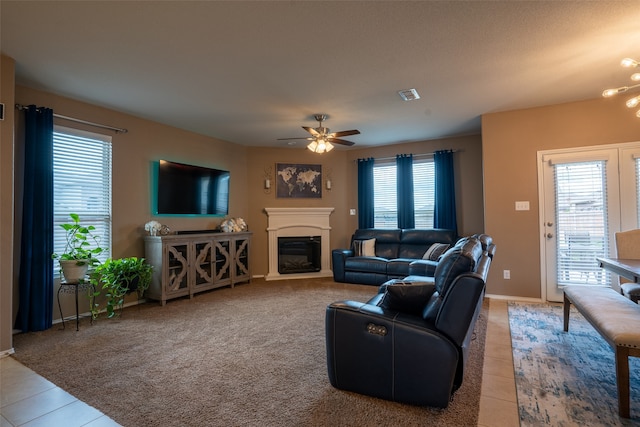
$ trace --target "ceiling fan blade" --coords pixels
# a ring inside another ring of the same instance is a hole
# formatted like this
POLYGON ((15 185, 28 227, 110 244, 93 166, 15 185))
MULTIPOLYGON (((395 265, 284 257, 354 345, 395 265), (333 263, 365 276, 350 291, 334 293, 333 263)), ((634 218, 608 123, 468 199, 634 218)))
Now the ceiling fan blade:
POLYGON ((320 136, 320 133, 315 130, 314 128, 302 126, 302 128, 314 136, 320 136))
POLYGON ((361 134, 359 130, 345 130, 347 131, 342 131, 331 133, 331 136, 334 137, 341 137, 345 136, 361 134))
POLYGON ((292 138, 279 138, 276 140, 312 140, 315 138, 307 137, 296 137, 292 138))
POLYGON ((333 143, 348 146, 352 146, 356 143, 349 141, 345 140, 336 138, 328 138, 329 143, 333 143))

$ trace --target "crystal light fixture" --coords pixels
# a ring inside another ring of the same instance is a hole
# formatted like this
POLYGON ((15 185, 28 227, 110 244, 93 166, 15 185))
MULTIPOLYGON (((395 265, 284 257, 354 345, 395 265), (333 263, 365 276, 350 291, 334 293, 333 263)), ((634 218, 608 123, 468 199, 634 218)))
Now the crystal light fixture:
MULTIPOLYGON (((640 83, 638 84, 603 90, 602 97, 611 97, 624 92, 640 87, 640 83)), ((628 68, 635 68, 640 66, 639 62, 633 59, 629 58, 624 58, 621 62, 621 66, 628 68)), ((640 96, 636 96, 631 98, 626 101, 626 106, 629 108, 634 108, 640 105, 640 96)), ((640 82, 640 77, 640 73, 633 73, 630 78, 634 82, 640 82)), ((640 110, 637 109, 636 116, 640 118, 640 110)))

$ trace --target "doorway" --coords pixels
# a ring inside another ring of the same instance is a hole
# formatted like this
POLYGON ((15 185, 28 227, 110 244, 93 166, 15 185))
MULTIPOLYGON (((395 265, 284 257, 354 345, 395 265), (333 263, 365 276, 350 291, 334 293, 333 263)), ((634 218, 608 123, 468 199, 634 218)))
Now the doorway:
POLYGON ((614 232, 638 227, 638 173, 640 162, 640 143, 582 148, 567 150, 557 150, 538 153, 539 194, 541 211, 540 239, 542 274, 542 297, 549 301, 562 301, 562 289, 566 286, 576 285, 611 286, 611 276, 599 268, 596 257, 615 256, 614 232))

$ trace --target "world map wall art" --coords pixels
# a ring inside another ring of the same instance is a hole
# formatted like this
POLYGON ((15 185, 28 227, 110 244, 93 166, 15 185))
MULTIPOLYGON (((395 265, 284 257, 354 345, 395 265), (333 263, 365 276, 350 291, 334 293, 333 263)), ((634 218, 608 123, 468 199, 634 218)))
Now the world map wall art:
POLYGON ((278 198, 322 198, 322 165, 304 164, 294 164, 278 163, 276 166, 276 194, 278 198))

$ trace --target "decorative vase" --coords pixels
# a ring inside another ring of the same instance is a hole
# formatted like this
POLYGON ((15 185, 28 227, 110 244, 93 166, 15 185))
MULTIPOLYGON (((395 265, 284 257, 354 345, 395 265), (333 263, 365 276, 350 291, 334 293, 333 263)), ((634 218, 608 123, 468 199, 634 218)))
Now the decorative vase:
POLYGON ((85 278, 88 270, 89 264, 89 260, 59 260, 62 271, 63 280, 69 284, 76 284, 85 278))

